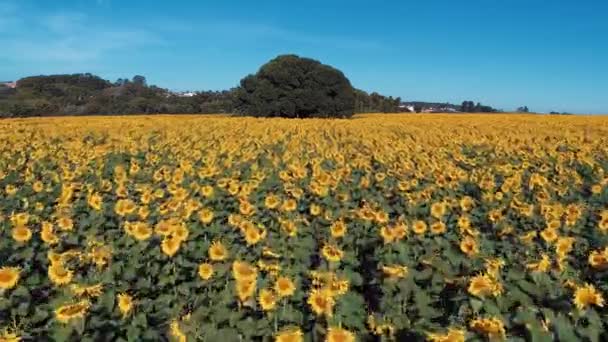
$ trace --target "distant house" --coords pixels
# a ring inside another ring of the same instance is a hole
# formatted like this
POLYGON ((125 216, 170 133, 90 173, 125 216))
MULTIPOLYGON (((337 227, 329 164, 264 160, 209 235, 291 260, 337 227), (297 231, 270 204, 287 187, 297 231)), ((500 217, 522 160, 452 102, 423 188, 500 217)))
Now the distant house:
POLYGON ((6 82, 0 82, 0 85, 2 85, 9 88, 14 89, 17 87, 17 82, 15 81, 8 81, 6 82))
POLYGON ((410 105, 402 104, 398 107, 400 111, 415 112, 414 106, 410 105))

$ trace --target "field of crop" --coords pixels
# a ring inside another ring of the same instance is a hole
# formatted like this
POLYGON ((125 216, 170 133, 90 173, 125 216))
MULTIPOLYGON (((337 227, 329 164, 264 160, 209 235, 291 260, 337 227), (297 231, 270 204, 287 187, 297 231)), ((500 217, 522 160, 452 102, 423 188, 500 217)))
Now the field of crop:
POLYGON ((297 120, 188 116, 49 118, 0 121, 0 341, 34 340, 115 341, 337 341, 412 340, 449 341, 479 340, 544 341, 608 340, 608 311, 604 300, 608 293, 608 117, 487 115, 363 115, 350 120, 297 120))

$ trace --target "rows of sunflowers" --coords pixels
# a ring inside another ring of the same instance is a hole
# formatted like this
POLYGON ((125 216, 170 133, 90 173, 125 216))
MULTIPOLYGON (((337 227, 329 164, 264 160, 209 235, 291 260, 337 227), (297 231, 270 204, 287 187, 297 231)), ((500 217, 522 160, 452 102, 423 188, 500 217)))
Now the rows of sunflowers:
POLYGON ((297 120, 191 116, 47 118, 0 121, 0 341, 38 340, 111 341, 436 341, 553 341, 608 341, 608 197, 608 117, 476 115, 362 115, 350 120, 297 120))

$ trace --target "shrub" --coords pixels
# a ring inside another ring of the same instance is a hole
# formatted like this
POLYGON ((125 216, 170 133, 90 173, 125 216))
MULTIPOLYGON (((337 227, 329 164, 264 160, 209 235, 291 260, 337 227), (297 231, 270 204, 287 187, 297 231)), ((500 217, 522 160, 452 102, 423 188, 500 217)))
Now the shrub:
POLYGON ((261 67, 255 75, 250 75, 241 80, 240 87, 235 90, 235 111, 239 114, 258 116, 297 118, 318 117, 349 117, 353 115, 355 104, 354 90, 350 82, 341 71, 312 59, 299 57, 295 55, 284 55, 276 58, 261 67))

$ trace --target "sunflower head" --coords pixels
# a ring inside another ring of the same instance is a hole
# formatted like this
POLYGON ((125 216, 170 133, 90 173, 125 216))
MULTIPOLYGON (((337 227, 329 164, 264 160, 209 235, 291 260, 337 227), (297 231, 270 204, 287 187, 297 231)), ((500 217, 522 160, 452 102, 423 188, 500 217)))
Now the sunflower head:
POLYGON ((19 280, 20 276, 20 272, 19 268, 13 267, 2 267, 0 270, 0 289, 5 290, 15 287, 19 280))

